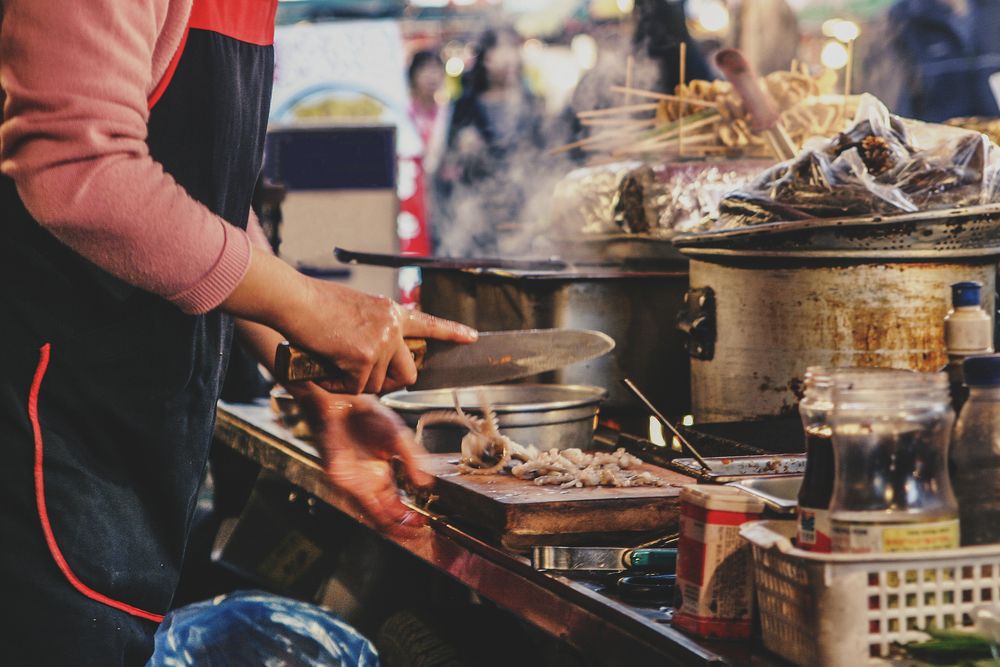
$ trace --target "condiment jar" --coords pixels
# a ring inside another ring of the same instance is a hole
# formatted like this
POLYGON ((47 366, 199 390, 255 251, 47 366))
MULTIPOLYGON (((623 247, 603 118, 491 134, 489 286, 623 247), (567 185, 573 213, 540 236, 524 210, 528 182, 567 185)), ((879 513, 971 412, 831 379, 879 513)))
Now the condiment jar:
POLYGON ((817 552, 831 552, 831 537, 828 510, 832 492, 835 473, 835 463, 832 442, 832 430, 828 420, 833 407, 833 379, 831 370, 823 367, 808 367, 804 379, 804 395, 798 406, 804 429, 807 461, 805 471, 798 497, 797 522, 797 546, 801 549, 817 552))
POLYGON ((950 401, 948 379, 945 373, 853 373, 845 370, 834 375, 833 410, 830 416, 836 463, 836 471, 830 513, 834 552, 867 553, 917 551, 954 548, 959 544, 958 508, 948 474, 948 447, 954 416, 950 401))
POLYGON ((961 544, 966 545, 1000 543, 1000 354, 966 358, 964 362, 964 378, 969 390, 969 396, 960 413, 955 429, 950 458, 958 500, 961 523, 961 544))
POLYGON ((855 376, 886 373, 909 374, 907 370, 877 368, 828 368, 815 366, 807 368, 804 380, 804 394, 799 406, 805 437, 807 463, 798 498, 796 544, 800 549, 816 552, 829 553, 832 549, 829 510, 835 475, 835 457, 832 442, 832 429, 829 420, 833 407, 833 393, 834 375, 838 373, 849 373, 855 376))

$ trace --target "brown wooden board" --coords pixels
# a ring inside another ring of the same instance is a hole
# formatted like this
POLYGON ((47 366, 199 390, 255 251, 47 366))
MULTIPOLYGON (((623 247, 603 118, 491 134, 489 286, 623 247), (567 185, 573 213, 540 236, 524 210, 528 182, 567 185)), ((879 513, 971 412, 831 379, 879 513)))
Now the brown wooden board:
POLYGON ((594 487, 563 489, 556 486, 542 486, 508 475, 472 475, 459 473, 457 466, 458 456, 455 452, 421 456, 421 467, 437 479, 434 510, 446 515, 459 517, 488 530, 509 548, 522 549, 535 545, 614 544, 630 546, 638 535, 665 534, 675 530, 678 522, 678 500, 680 485, 694 483, 693 479, 680 473, 644 463, 641 468, 666 480, 672 486, 626 488, 594 487))

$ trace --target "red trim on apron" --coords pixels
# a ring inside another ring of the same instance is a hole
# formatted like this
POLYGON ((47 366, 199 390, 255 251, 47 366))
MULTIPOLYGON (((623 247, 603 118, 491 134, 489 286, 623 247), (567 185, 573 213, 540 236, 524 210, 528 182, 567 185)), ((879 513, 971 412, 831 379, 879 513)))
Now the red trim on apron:
POLYGON ((57 544, 48 516, 44 491, 44 468, 43 441, 38 412, 38 400, 42 382, 48 368, 50 357, 50 344, 45 344, 40 350, 39 360, 30 389, 28 408, 28 414, 33 429, 35 450, 34 475, 36 502, 44 536, 50 552, 62 574, 75 589, 88 598, 134 616, 158 623, 162 622, 164 616, 152 613, 113 599, 93 590, 80 581, 72 571, 57 544))
POLYGON ((190 26, 186 27, 179 45, 169 64, 163 76, 148 98, 148 107, 151 111, 156 104, 168 88, 172 80, 184 51, 188 37, 190 26))
POLYGON ((262 46, 267 46, 273 43, 277 5, 277 0, 194 0, 188 27, 218 33, 240 41, 262 46))

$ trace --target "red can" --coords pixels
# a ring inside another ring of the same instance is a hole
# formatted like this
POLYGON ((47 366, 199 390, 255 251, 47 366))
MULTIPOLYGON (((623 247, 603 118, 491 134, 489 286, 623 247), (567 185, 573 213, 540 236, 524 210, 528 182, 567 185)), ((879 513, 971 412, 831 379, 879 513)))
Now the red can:
POLYGON ((680 494, 681 508, 680 533, 677 569, 677 586, 680 598, 673 620, 675 626, 702 637, 725 639, 746 639, 751 636, 753 607, 752 553, 750 547, 739 535, 740 524, 760 518, 764 508, 763 503, 735 488, 723 486, 686 485, 680 494))

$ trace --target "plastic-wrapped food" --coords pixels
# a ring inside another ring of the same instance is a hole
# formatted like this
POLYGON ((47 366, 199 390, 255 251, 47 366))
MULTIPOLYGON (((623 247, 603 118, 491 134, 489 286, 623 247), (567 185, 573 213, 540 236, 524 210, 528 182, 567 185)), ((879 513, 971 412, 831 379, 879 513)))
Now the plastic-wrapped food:
POLYGON ((728 194, 720 203, 718 220, 705 223, 711 229, 723 229, 770 222, 880 214, 885 215, 987 204, 997 200, 997 174, 1000 167, 1000 149, 982 134, 951 127, 923 123, 894 116, 874 97, 867 95, 862 99, 853 127, 831 138, 810 140, 797 157, 768 169, 744 188, 728 194))
POLYGON ((234 665, 317 667, 379 667, 377 652, 369 641, 333 614, 314 605, 257 591, 244 591, 183 607, 171 612, 156 631, 154 654, 146 667, 228 667, 234 665))
POLYGON ((551 219, 557 228, 566 232, 589 234, 628 233, 667 237, 695 226, 706 216, 716 216, 721 198, 733 189, 747 183, 766 161, 758 160, 708 160, 691 162, 651 164, 638 161, 627 161, 577 169, 569 174, 556 186, 551 207, 551 219))

